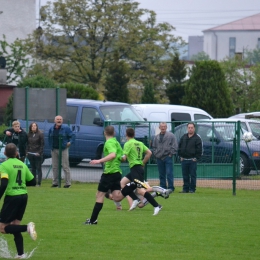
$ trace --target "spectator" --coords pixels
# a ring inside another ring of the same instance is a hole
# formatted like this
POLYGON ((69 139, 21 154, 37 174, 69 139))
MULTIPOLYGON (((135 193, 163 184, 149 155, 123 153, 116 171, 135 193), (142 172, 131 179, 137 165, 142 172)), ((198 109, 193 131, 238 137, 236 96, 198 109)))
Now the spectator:
POLYGON ((152 147, 153 153, 157 160, 157 164, 159 173, 160 185, 162 188, 167 189, 166 178, 167 178, 168 185, 168 189, 172 191, 173 192, 175 188, 174 185, 173 162, 173 158, 177 152, 178 147, 177 140, 174 134, 170 132, 167 132, 167 125, 165 122, 161 122, 159 126, 160 132, 154 139, 152 145, 152 147))
POLYGON ((195 124, 191 122, 186 125, 188 126, 187 127, 188 133, 184 134, 181 138, 179 144, 178 150, 178 154, 180 157, 182 169, 183 181, 183 188, 181 192, 179 193, 194 193, 196 190, 196 181, 197 177, 196 173, 197 167, 197 160, 199 160, 202 154, 202 141, 199 135, 196 134, 195 129, 195 124))
POLYGON ((37 123, 34 122, 30 124, 29 129, 28 136, 27 134, 28 139, 26 151, 27 157, 30 163, 32 174, 34 175, 35 181, 37 178, 37 186, 41 186, 42 176, 42 163, 43 157, 44 139, 43 132, 39 131, 37 123), (35 177, 38 175, 38 178, 35 177))
POLYGON ((6 129, 3 133, 7 135, 6 142, 7 144, 12 143, 14 143, 17 147, 19 152, 18 153, 18 159, 19 159, 23 162, 24 162, 26 154, 27 137, 27 133, 20 127, 20 122, 18 121, 13 121, 12 126, 12 128, 6 129))
POLYGON ((58 187, 58 180, 59 158, 59 136, 61 135, 62 138, 61 141, 62 156, 62 160, 61 164, 65 174, 65 183, 64 188, 70 188, 71 186, 71 180, 69 162, 69 148, 74 141, 75 137, 75 135, 68 126, 63 125, 63 120, 62 116, 59 115, 55 117, 54 122, 55 122, 54 126, 49 129, 48 139, 50 147, 51 147, 52 162, 53 176, 53 183, 51 187, 58 187))
POLYGON ((17 148, 15 144, 11 143, 6 145, 5 150, 5 154, 8 159, 0 165, 0 175, 1 179, 0 194, 0 200, 5 193, 4 201, 0 213, 0 232, 4 234, 11 234, 14 236, 14 240, 17 252, 17 256, 14 258, 21 259, 26 258, 24 252, 24 246, 22 233, 27 231, 33 240, 37 240, 37 234, 35 230, 35 224, 32 222, 30 222, 26 225, 21 225, 21 222, 26 209, 28 199, 27 190, 26 186, 35 186, 35 180, 32 174, 24 163, 17 159, 17 148))

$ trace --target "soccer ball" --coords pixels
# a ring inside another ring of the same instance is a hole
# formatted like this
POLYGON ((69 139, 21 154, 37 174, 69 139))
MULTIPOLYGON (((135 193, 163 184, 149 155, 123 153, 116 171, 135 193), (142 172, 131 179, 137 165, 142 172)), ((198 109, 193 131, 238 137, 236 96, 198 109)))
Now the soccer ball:
POLYGON ((250 132, 246 132, 243 134, 243 138, 245 142, 249 142, 253 140, 253 134, 250 132))

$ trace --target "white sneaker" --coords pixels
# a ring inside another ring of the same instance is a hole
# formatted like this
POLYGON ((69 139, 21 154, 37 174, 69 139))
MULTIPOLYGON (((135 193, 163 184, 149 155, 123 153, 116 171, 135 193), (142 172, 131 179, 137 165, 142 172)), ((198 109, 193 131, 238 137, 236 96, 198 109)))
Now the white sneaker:
POLYGON ((35 224, 33 222, 29 222, 27 226, 27 231, 32 239, 32 240, 36 240, 37 238, 37 234, 35 228, 35 224))
POLYGON ((17 255, 13 258, 18 259, 26 259, 26 255, 24 254, 22 255, 17 255))
POLYGON ((158 207, 154 207, 154 214, 152 215, 157 215, 162 208, 161 204, 160 206, 159 204, 158 207))
POLYGON ((130 211, 134 210, 138 205, 141 201, 139 200, 133 200, 132 204, 129 210, 130 211))

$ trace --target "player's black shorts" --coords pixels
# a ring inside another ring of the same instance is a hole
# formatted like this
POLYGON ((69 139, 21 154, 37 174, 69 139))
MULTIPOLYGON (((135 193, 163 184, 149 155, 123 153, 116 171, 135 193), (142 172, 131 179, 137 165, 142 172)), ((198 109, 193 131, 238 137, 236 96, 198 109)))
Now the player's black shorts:
POLYGON ((115 190, 121 190, 121 186, 120 184, 121 178, 122 176, 120 172, 116 172, 118 173, 109 174, 105 174, 103 173, 100 180, 98 187, 98 191, 103 192, 108 192, 108 190, 111 190, 112 193, 115 190))
POLYGON ((137 179, 143 182, 144 180, 144 167, 141 165, 136 165, 131 168, 130 169, 130 173, 128 173, 125 177, 129 179, 132 183, 134 180, 135 179, 137 179))
POLYGON ((22 194, 24 195, 9 196, 5 196, 4 202, 1 210, 0 217, 0 222, 3 223, 9 223, 15 220, 17 220, 21 221, 25 212, 26 207, 28 198, 28 195, 26 194, 22 194))

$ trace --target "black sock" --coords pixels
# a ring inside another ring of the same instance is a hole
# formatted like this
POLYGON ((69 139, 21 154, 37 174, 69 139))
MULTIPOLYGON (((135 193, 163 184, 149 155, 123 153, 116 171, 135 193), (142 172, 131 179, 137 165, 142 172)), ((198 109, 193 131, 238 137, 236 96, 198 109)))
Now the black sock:
POLYGON ((126 185, 121 191, 121 192, 123 195, 125 197, 133 192, 137 187, 137 185, 135 183, 131 182, 130 185, 126 185))
POLYGON ((96 221, 98 217, 99 213, 102 209, 103 205, 103 203, 96 202, 94 207, 92 213, 90 220, 92 222, 96 221))
POLYGON ((4 229, 7 234, 12 234, 16 233, 25 232, 27 231, 27 225, 6 225, 4 229))
POLYGON ((146 198, 149 203, 150 201, 150 204, 154 207, 158 207, 158 204, 153 197, 149 192, 145 192, 144 197, 145 198, 146 198))
POLYGON ((16 247, 18 255, 20 255, 24 254, 23 241, 23 237, 21 233, 16 233, 12 234, 14 235, 14 240, 16 247))
POLYGON ((139 199, 134 192, 132 192, 128 195, 134 200, 139 200, 139 199))

